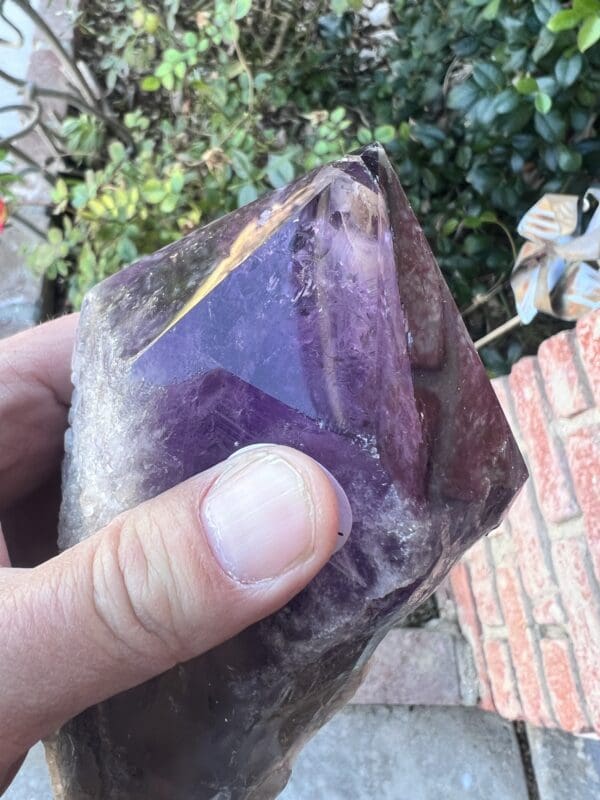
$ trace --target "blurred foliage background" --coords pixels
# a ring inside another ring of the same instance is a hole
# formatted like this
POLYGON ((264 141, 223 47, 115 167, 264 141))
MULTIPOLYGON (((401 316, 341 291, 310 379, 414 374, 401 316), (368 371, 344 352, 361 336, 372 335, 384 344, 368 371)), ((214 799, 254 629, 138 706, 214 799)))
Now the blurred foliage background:
MULTIPOLYGON (((597 134, 600 94, 600 0, 396 0, 388 3, 345 0, 218 0, 211 2, 118 0, 109 4, 90 0, 81 4, 75 54, 89 65, 105 97, 102 115, 74 112, 65 121, 62 133, 69 166, 54 187, 55 218, 46 242, 31 255, 36 267, 65 283, 69 304, 77 308, 87 288, 131 261, 316 166, 377 138, 388 150, 474 338, 483 335, 515 314, 507 281, 518 245, 514 235, 519 217, 545 192, 583 192, 600 172, 600 140, 597 134)), ((531 328, 517 330, 482 353, 491 372, 504 372, 523 352, 531 351, 554 323, 538 321, 531 328)))

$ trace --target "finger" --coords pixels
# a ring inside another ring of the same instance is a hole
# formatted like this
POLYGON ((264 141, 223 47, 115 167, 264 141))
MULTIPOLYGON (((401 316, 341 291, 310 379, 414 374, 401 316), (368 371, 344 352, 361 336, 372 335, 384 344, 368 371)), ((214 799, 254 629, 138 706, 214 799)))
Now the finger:
POLYGON ((71 393, 70 375, 72 350, 78 315, 69 315, 0 341, 0 510, 15 501, 48 478, 60 461, 71 393))
POLYGON ((278 609, 310 581, 336 549, 339 527, 349 534, 350 516, 348 501, 326 472, 311 458, 288 448, 265 446, 244 451, 207 472, 126 513, 91 538, 33 570, 6 570, 0 597, 0 639, 3 651, 0 660, 0 719, 12 736, 3 749, 14 758, 40 737, 52 732, 64 721, 90 705, 141 682, 217 645, 252 623, 278 609))

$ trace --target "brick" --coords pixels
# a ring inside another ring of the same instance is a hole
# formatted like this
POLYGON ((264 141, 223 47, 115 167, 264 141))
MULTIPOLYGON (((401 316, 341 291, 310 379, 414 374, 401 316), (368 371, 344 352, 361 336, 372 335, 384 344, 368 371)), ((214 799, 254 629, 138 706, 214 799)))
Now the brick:
POLYGON ((562 729, 575 733, 590 731, 590 725, 583 707, 578 686, 578 679, 575 673, 568 639, 543 639, 540 643, 542 657, 549 695, 558 723, 562 729))
POLYGON ((566 467, 566 460, 559 441, 552 433, 547 423, 549 412, 542 390, 535 357, 522 358, 513 368, 509 380, 513 395, 517 417, 523 436, 537 495, 545 518, 554 523, 559 523, 574 517, 579 511, 571 485, 566 467))
POLYGON ((505 718, 513 720, 522 718, 522 711, 512 664, 509 647, 506 641, 498 639, 484 641, 484 651, 488 669, 494 703, 498 712, 505 718))
POLYGON ((600 406, 600 311, 594 311, 586 316, 578 322, 576 331, 582 359, 586 369, 588 381, 591 387, 594 397, 596 405, 600 406))
POLYGON ((508 377, 500 377, 492 380, 492 386, 505 416, 514 434, 518 437, 518 426, 511 399, 508 377))
POLYGON ((471 586, 476 605, 478 617, 482 624, 489 626, 498 626, 503 625, 504 621, 497 597, 493 570, 490 561, 488 551, 488 545, 484 537, 478 541, 467 553, 467 558, 471 579, 471 586))
POLYGON ((571 640, 591 722, 596 731, 600 733, 600 606, 596 586, 586 561, 586 546, 583 540, 576 538, 557 540, 553 545, 553 555, 557 570, 557 575, 561 588, 563 602, 569 619, 571 640))
POLYGON ((481 639, 481 630, 471 589, 468 571, 464 562, 459 562, 450 573, 450 580, 457 607, 457 611, 461 629, 472 649, 480 687, 480 707, 485 710, 491 711, 495 710, 490 687, 481 639))
POLYGON ((556 416, 564 418, 571 417, 591 407, 585 380, 576 361, 573 345, 573 333, 569 331, 564 331, 546 340, 540 345, 538 353, 538 362, 544 381, 546 393, 551 406, 556 416))
POLYGON ((584 522, 589 548, 597 578, 600 580, 600 426, 593 426, 578 431, 570 436, 567 441, 567 450, 575 492, 584 516, 584 522))
POLYGON ((534 620, 540 624, 559 624, 565 621, 558 596, 558 587, 553 576, 549 551, 549 542, 543 521, 540 517, 530 480, 515 501, 509 514, 510 525, 524 588, 530 598, 534 620))
POLYGON ((500 600, 507 626, 511 654, 517 680, 518 689, 525 718, 533 724, 553 726, 554 722, 544 695, 542 672, 535 649, 533 632, 529 627, 517 570, 507 566, 497 569, 497 583, 500 600))

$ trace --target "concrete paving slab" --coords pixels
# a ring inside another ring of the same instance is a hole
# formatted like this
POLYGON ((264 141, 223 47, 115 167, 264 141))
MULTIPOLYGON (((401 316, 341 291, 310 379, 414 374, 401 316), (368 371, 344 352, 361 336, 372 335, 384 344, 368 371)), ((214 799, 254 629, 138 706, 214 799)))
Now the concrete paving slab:
MULTIPOLYGON (((512 726, 496 716, 473 709, 420 707, 411 711, 407 708, 379 706, 352 706, 342 711, 309 743, 299 757, 290 783, 281 796, 282 800, 435 800, 527 800, 528 796, 518 747, 512 726)), ((39 744, 33 749, 3 800, 53 800, 42 748, 39 744)), ((554 800, 558 795, 547 795, 540 800, 554 800)), ((580 796, 571 795, 568 800, 580 800, 580 796)))
POLYGON ((437 631, 424 628, 397 628, 391 630, 382 641, 370 660, 366 678, 351 701, 355 704, 421 705, 439 705, 450 706, 463 704, 457 653, 456 637, 445 631, 437 631))
POLYGON ((418 707, 414 709, 382 706, 349 706, 322 729, 300 754, 289 785, 281 796, 282 800, 433 800, 528 800, 528 795, 518 745, 512 726, 500 718, 476 709, 418 707))
POLYGON ((51 788, 47 765, 45 760, 43 747, 40 742, 29 753, 17 776, 7 791, 3 796, 3 800, 52 800, 53 796, 51 788))
POLYGON ((600 800, 600 741, 577 737, 560 731, 546 730, 528 726, 527 731, 531 754, 540 800, 600 800))

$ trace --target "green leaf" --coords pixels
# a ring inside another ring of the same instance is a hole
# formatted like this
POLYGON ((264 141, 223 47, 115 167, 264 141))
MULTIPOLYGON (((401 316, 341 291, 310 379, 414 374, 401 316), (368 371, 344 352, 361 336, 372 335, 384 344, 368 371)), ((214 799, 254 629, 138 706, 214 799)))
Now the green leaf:
POLYGON ((183 55, 181 52, 173 48, 169 48, 164 52, 163 57, 164 61, 172 64, 176 63, 182 59, 183 55))
POLYGON ((485 20, 491 21, 495 19, 498 15, 500 8, 501 0, 491 0, 488 4, 484 9, 481 15, 485 20))
POLYGON ((108 149, 109 155, 111 160, 116 163, 119 163, 125 159, 126 153, 124 145, 118 141, 113 141, 109 144, 108 149))
POLYGON ((344 118, 346 113, 344 107, 336 107, 330 114, 329 119, 333 124, 338 125, 344 118))
POLYGON ((589 16, 585 20, 578 33, 577 42, 580 51, 584 52, 588 50, 600 40, 600 15, 596 16, 589 16))
POLYGON ((582 167, 582 156, 579 152, 571 150, 564 145, 560 145, 557 149, 559 167, 564 172, 577 172, 582 167))
POLYGON ((357 132, 357 138, 359 143, 364 145, 370 143, 373 139, 372 133, 369 129, 364 127, 360 127, 357 132))
POLYGON ((160 204, 166 195, 166 190, 163 183, 157 179, 152 178, 145 181, 141 189, 142 196, 147 203, 154 204, 160 204))
POLYGON ((563 55, 555 64, 555 74, 560 87, 567 88, 574 84, 582 70, 583 60, 579 53, 576 53, 569 58, 563 55))
POLYGON ((185 62, 178 62, 174 67, 174 75, 182 81, 185 77, 187 69, 185 62))
POLYGON ((540 30, 539 36, 532 53, 533 61, 537 64, 552 50, 556 42, 556 37, 546 26, 540 30))
POLYGON ((538 92, 535 96, 535 107, 537 111, 541 114, 547 114, 551 110, 552 106, 552 98, 548 95, 543 92, 538 92))
POLYGON ((137 258, 138 252, 134 243, 127 237, 123 237, 119 239, 116 249, 117 254, 121 261, 126 264, 130 263, 137 258))
POLYGON ((234 7, 234 19, 239 20, 243 18, 250 12, 252 5, 252 0, 235 0, 234 7))
POLYGON ((495 91, 503 89, 506 83, 504 74, 498 66, 490 62, 480 62, 475 65, 473 72, 473 79, 477 85, 486 91, 495 91))
POLYGON ((389 124, 387 125, 381 125, 375 128, 374 135, 375 139, 383 144, 389 143, 394 140, 396 136, 396 132, 394 126, 389 124))
POLYGON ((442 228, 442 232, 444 236, 449 236, 453 234, 457 229, 459 225, 459 220, 455 218, 450 218, 444 222, 442 228))
POLYGON ((179 194, 183 189, 185 183, 184 174, 180 169, 175 169, 171 175, 170 180, 170 185, 171 189, 175 194, 179 194))
POLYGON ((449 94, 447 103, 449 108, 464 111, 469 110, 479 97, 479 90, 471 81, 467 81, 452 88, 449 94))
POLYGON ((598 14, 600 13, 600 0, 574 0, 573 5, 573 10, 574 10, 581 15, 581 17, 598 14))
POLYGON ((174 75, 170 73, 162 77, 162 83, 163 87, 169 91, 173 90, 175 84, 174 75))
POLYGON ((230 156, 233 169, 236 174, 243 180, 250 180, 252 176, 253 166, 249 158, 243 151, 237 150, 233 150, 230 156))
POLYGON ((224 42, 231 44, 238 41, 239 35, 239 28, 236 22, 230 20, 224 24, 221 30, 222 37, 224 42))
POLYGON ((582 15, 573 9, 562 9, 551 17, 547 24, 548 29, 552 32, 556 33, 576 27, 582 19, 582 15))
POLYGON ((68 199, 68 188, 66 183, 63 178, 59 178, 56 183, 52 191, 51 197, 53 204, 60 204, 68 199))
POLYGON ((566 131, 566 125, 564 120, 557 110, 553 110, 544 115, 536 112, 534 120, 534 124, 537 131, 542 138, 549 143, 553 144, 559 142, 564 138, 566 131))
POLYGON ((527 95, 532 94, 537 91, 538 87, 537 80, 530 76, 524 76, 519 78, 514 82, 514 86, 520 94, 527 95))
POLYGON ((294 176, 294 168, 292 163, 284 156, 280 156, 270 155, 268 159, 267 168, 267 177, 271 185, 275 188, 280 188, 290 182, 294 176))
POLYGON ((238 208, 254 201, 258 197, 258 193, 256 187, 252 183, 246 184, 239 189, 237 196, 237 200, 238 208))
POLYGON ((173 65, 168 62, 161 62, 155 70, 154 75, 158 78, 162 78, 166 76, 171 74, 173 70, 173 65))
POLYGON ((330 149, 328 141, 322 140, 318 140, 315 144, 313 149, 315 154, 319 156, 324 156, 328 154, 330 149))
POLYGON ((158 77, 151 75, 153 76, 148 76, 143 79, 139 87, 144 91, 155 91, 159 89, 161 85, 161 83, 158 77))
POLYGON ((159 208, 162 213, 168 214, 173 212, 177 206, 178 200, 177 196, 173 194, 167 194, 161 202, 159 208))
POLYGON ((63 237, 62 230, 58 228, 50 228, 47 234, 47 238, 50 244, 54 245, 58 245, 62 243, 63 237))
POLYGON ((198 35, 191 31, 189 31, 184 34, 183 39, 184 44, 189 48, 195 48, 198 43, 198 35))

